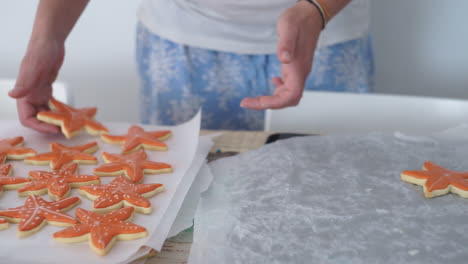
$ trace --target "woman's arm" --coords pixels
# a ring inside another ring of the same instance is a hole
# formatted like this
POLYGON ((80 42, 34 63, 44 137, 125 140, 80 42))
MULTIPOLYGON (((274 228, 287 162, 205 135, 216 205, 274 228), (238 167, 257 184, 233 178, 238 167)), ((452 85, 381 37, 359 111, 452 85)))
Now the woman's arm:
POLYGON ((9 93, 10 96, 17 99, 17 106, 20 121, 23 125, 42 132, 59 132, 58 127, 40 122, 36 118, 37 113, 48 108, 47 104, 52 94, 52 84, 55 80, 57 76, 64 59, 64 43, 68 35, 88 3, 88 0, 75 0, 71 1, 63 0, 41 0, 39 3, 32 32, 26 53, 22 61, 15 86, 9 93))
MULTIPOLYGON (((316 36, 316 40, 318 40, 319 33, 326 25, 323 24, 322 17, 318 8, 314 5, 306 0, 300 0, 292 9, 287 10, 280 18, 278 25, 279 42, 278 49, 278 58, 284 63, 288 63, 293 59, 295 47, 292 42, 299 38, 298 33, 301 26, 300 22, 304 23, 308 22, 309 25, 305 27, 304 31, 308 31, 316 36)), ((351 0, 320 0, 315 3, 321 4, 326 18, 327 23, 346 6, 351 0)))
POLYGON ((85 8, 89 0, 75 0, 71 1, 55 0, 41 0, 39 3, 31 37, 31 40, 42 39, 47 39, 60 41, 64 42, 66 38, 71 31, 76 22, 85 8))
MULTIPOLYGON (((305 0, 301 0, 292 7, 286 10, 280 17, 277 25, 277 29, 279 36, 277 55, 282 64, 282 77, 275 77, 271 80, 276 87, 273 95, 265 96, 260 96, 253 98, 245 98, 241 103, 242 107, 258 110, 275 109, 298 105, 301 98, 304 88, 306 78, 310 72, 317 42, 321 31, 323 27, 322 17, 317 7, 305 0)), ((351 0, 320 0, 329 13, 329 20, 333 17, 348 4, 351 0)))

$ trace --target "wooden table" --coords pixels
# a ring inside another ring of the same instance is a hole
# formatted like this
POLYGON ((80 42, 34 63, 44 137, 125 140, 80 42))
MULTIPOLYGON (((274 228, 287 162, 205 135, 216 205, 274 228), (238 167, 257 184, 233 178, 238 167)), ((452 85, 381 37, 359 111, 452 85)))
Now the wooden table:
MULTIPOLYGON (((265 144, 266 140, 271 133, 267 132, 247 131, 202 131, 200 135, 205 135, 213 133, 221 133, 221 136, 214 139, 214 145, 210 153, 243 152, 261 147, 265 144)), ((145 264, 178 264, 187 263, 193 237, 193 230, 191 228, 182 232, 176 236, 167 240, 163 246, 161 252, 152 252, 146 260, 145 264)))

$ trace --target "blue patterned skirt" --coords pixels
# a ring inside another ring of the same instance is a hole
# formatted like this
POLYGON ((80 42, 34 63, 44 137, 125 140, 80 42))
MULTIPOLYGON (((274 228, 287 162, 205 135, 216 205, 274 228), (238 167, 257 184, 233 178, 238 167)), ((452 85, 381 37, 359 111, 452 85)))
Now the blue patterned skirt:
MULTIPOLYGON (((251 130, 262 130, 264 125, 265 112, 240 108, 240 101, 246 97, 272 94, 274 87, 270 80, 276 76, 281 76, 281 64, 276 55, 272 54, 260 55, 245 55, 204 49, 175 43, 158 37, 140 24, 137 28, 136 56, 141 83, 140 102, 141 122, 148 124, 173 125, 187 121, 194 116, 201 106, 203 110, 202 129, 251 130)), ((314 59, 313 69, 306 82, 306 90, 340 91, 364 93, 372 90, 374 70, 370 37, 366 37, 317 49, 314 59)))

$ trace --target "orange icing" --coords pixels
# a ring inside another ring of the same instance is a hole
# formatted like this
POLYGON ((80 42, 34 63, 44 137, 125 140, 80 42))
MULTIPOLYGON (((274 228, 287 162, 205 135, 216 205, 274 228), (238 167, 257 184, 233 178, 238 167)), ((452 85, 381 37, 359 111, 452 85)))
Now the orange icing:
POLYGON ((108 132, 108 129, 94 119, 98 108, 84 108, 78 109, 67 105, 54 99, 50 99, 49 106, 53 111, 43 111, 38 113, 38 118, 43 120, 45 118, 56 120, 62 122, 61 128, 64 133, 67 137, 71 137, 72 134, 79 131, 84 128, 89 129, 96 131, 100 133, 108 132))
POLYGON ((123 208, 123 200, 135 206, 147 208, 151 207, 151 203, 141 195, 143 194, 151 192, 164 185, 161 184, 135 184, 123 176, 117 176, 110 184, 86 186, 80 187, 81 190, 98 197, 94 202, 93 208, 97 209, 106 208, 120 203, 123 208))
POLYGON ((20 147, 24 142, 24 141, 23 137, 19 136, 20 137, 15 137, 13 138, 0 140, 0 164, 5 162, 7 158, 12 155, 20 155, 31 156, 35 154, 36 154, 36 152, 30 148, 26 148, 20 147))
POLYGON ((131 152, 137 150, 141 148, 145 148, 145 145, 154 147, 158 150, 167 150, 167 145, 161 141, 166 139, 172 135, 171 131, 146 131, 140 127, 133 125, 128 130, 127 135, 115 135, 103 134, 101 137, 107 142, 115 142, 119 144, 123 144, 122 153, 126 153, 131 152))
POLYGON ((0 165, 0 175, 2 176, 6 176, 10 175, 10 174, 12 170, 12 165, 10 164, 4 164, 0 165))
POLYGON ((128 222, 124 222, 132 217, 134 209, 133 207, 127 207, 120 209, 104 215, 97 214, 97 213, 80 208, 76 209, 76 215, 79 219, 81 223, 58 232, 54 233, 53 238, 70 238, 79 237, 84 235, 90 233, 91 244, 98 249, 105 249, 107 245, 111 242, 113 238, 121 234, 133 234, 147 231, 144 227, 128 222))
POLYGON ((65 165, 72 162, 91 161, 97 164, 97 158, 92 155, 88 154, 94 152, 97 147, 97 142, 92 142, 87 144, 77 146, 69 147, 56 143, 51 143, 51 152, 36 155, 25 159, 26 162, 31 162, 50 161, 50 164, 53 170, 57 170, 61 168, 65 165))
POLYGON ((71 183, 92 184, 93 181, 100 181, 100 177, 92 175, 78 175, 76 174, 78 167, 78 163, 71 163, 65 166, 56 172, 36 171, 30 171, 29 176, 36 180, 32 183, 19 189, 18 192, 21 193, 29 191, 38 191, 44 189, 48 189, 48 193, 59 198, 66 196, 71 188, 71 183))
POLYGON ((108 163, 95 168, 94 172, 97 173, 108 174, 112 174, 121 171, 123 171, 127 177, 131 179, 133 182, 138 183, 143 180, 144 170, 153 170, 156 174, 159 171, 163 172, 166 170, 172 170, 172 166, 168 164, 150 161, 147 160, 147 153, 143 150, 139 150, 128 154, 119 155, 121 154, 112 154, 104 152, 103 155, 104 160, 108 163))
POLYGON ((419 179, 426 180, 423 186, 425 190, 429 193, 433 191, 438 190, 445 189, 451 185, 461 190, 468 191, 468 172, 456 172, 448 170, 429 161, 424 163, 423 171, 403 171, 402 174, 419 179))
POLYGON ((32 195, 27 197, 24 205, 19 207, 2 210, 0 210, 0 216, 12 218, 21 219, 18 226, 18 231, 28 231, 38 227, 45 221, 49 221, 72 224, 79 223, 76 219, 61 211, 62 209, 66 209, 76 204, 80 201, 79 197, 69 197, 53 202, 49 202, 35 195, 32 195))
POLYGON ((12 168, 11 164, 2 164, 4 165, 0 165, 0 194, 3 190, 3 186, 16 185, 21 184, 25 184, 31 182, 31 180, 25 178, 17 177, 13 177, 9 176, 12 170, 12 168))

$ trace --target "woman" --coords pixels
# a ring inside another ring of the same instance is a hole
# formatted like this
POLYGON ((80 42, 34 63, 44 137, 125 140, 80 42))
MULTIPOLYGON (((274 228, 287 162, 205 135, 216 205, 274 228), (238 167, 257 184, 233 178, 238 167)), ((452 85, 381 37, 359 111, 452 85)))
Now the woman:
MULTIPOLYGON (((186 121, 194 115, 199 106, 204 107, 202 128, 221 129, 263 129, 264 112, 259 110, 280 108, 297 105, 304 89, 367 92, 371 87, 372 64, 367 27, 367 0, 355 0, 345 8, 350 0, 318 0, 314 1, 276 0, 144 0, 140 9, 137 39, 137 57, 142 86, 142 121, 146 123, 174 124, 186 121), (309 75, 315 53, 315 70, 309 75), (343 12, 333 19, 344 8, 343 12)), ((88 0, 65 1, 57 0, 40 0, 28 49, 22 63, 15 88, 10 92, 10 96, 18 99, 19 117, 23 124, 42 132, 57 132, 57 128, 40 122, 35 117, 36 112, 46 108, 51 94, 51 86, 62 64, 64 56, 64 42, 86 5, 88 0)))

